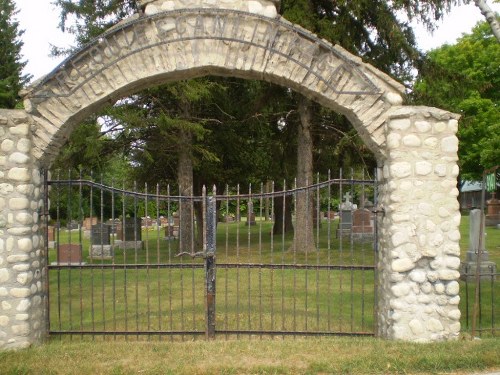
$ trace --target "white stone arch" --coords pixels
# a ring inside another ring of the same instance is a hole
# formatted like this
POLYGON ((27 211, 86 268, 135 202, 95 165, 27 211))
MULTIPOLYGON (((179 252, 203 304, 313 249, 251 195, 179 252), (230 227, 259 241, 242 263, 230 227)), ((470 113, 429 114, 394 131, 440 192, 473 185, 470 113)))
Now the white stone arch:
POLYGON ((262 0, 261 12, 253 13, 228 5, 258 3, 221 1, 228 4, 227 9, 196 7, 159 11, 174 1, 147 1, 146 14, 136 15, 114 27, 70 57, 51 73, 25 91, 25 111, 0 111, 0 210, 0 296, 4 302, 0 308, 0 349, 23 347, 40 341, 45 333, 46 295, 43 236, 38 222, 41 213, 40 168, 49 166, 74 127, 88 115, 126 95, 160 83, 206 75, 226 75, 250 79, 259 79, 287 86, 348 117, 367 145, 374 152, 380 167, 380 206, 385 211, 380 227, 380 249, 377 326, 380 337, 420 341, 456 338, 460 329, 458 308, 459 222, 456 182, 457 174, 457 116, 434 108, 402 106, 403 87, 388 76, 343 50, 278 17, 266 17, 270 1, 262 0))
POLYGON ((138 90, 165 82, 205 75, 229 75, 249 79, 260 79, 289 87, 348 117, 373 152, 380 158, 385 138, 383 125, 392 108, 402 104, 403 86, 338 46, 333 46, 299 27, 279 18, 270 18, 247 12, 219 9, 183 9, 130 19, 115 27, 70 57, 60 66, 25 93, 26 107, 38 124, 38 132, 35 136, 33 153, 34 159, 50 160, 47 154, 57 153, 58 146, 74 125, 105 103, 114 101, 138 90))

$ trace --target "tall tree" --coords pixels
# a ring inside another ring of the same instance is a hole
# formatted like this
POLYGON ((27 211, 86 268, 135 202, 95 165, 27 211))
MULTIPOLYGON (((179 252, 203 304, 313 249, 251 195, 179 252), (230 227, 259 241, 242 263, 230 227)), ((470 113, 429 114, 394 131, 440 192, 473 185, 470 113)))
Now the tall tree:
POLYGON ((479 180, 483 170, 500 164, 500 154, 498 150, 500 143, 500 68, 500 44, 492 34, 491 27, 485 22, 481 22, 475 26, 470 34, 466 34, 453 45, 445 45, 428 53, 428 63, 418 77, 414 87, 413 98, 416 103, 440 107, 462 115, 459 124, 458 136, 460 141, 459 154, 459 161, 461 168, 461 180, 479 180))
MULTIPOLYGON (((412 70, 419 65, 421 56, 416 47, 414 35, 409 24, 399 20, 397 12, 405 12, 409 20, 416 17, 431 26, 431 19, 439 16, 444 7, 453 1, 430 0, 391 2, 371 1, 334 2, 323 0, 282 0, 282 13, 285 18, 300 25, 333 43, 337 43, 355 54, 360 55, 380 69, 408 84, 412 75, 412 70), (433 15, 428 14, 432 9, 433 15)), ((312 103, 299 98, 297 107, 300 114, 297 155, 297 181, 300 188, 312 182, 313 168, 312 158, 314 145, 312 139, 313 126, 312 103)), ((294 241, 294 248, 306 251, 313 248, 313 200, 306 194, 299 193, 297 197, 296 218, 294 241)), ((340 129, 345 120, 337 125, 340 129)))
POLYGON ((489 6, 485 0, 474 0, 474 2, 481 12, 489 24, 492 30, 492 31, 498 42, 500 42, 500 25, 496 15, 493 11, 489 6))
POLYGON ((5 108, 14 108, 20 99, 19 92, 26 83, 31 79, 31 75, 23 75, 22 71, 27 62, 22 62, 21 51, 23 44, 20 38, 25 31, 19 30, 19 24, 15 17, 17 13, 13 0, 0 0, 0 95, 0 107, 5 108))

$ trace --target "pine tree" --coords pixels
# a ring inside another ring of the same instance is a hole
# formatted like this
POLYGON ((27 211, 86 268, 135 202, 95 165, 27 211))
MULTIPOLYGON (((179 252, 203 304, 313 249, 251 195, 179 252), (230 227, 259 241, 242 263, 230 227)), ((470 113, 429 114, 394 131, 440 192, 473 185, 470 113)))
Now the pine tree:
POLYGON ((15 6, 12 0, 0 0, 0 94, 0 108, 14 108, 19 101, 19 92, 22 88, 31 78, 29 75, 23 75, 22 71, 27 62, 21 62, 21 48, 23 44, 20 38, 24 32, 18 29, 19 24, 14 18, 17 13, 15 6))

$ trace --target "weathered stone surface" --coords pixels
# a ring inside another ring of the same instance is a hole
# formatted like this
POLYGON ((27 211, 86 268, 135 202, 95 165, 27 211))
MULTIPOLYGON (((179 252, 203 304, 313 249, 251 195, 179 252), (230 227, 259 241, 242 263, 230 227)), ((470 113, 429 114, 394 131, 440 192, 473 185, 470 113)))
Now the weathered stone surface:
POLYGON ((9 170, 8 174, 8 178, 11 180, 19 182, 27 182, 31 180, 31 176, 28 169, 26 168, 22 168, 16 167, 9 170))
POLYGON ((392 262, 392 270, 395 272, 405 272, 410 270, 414 268, 415 267, 415 263, 410 259, 406 258, 407 259, 398 259, 392 262))

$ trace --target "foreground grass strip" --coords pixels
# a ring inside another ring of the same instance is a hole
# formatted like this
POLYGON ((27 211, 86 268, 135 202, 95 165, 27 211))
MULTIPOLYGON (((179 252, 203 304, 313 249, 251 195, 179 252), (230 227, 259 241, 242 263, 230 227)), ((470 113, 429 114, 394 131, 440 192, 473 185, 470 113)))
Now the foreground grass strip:
POLYGON ((56 341, 45 345, 15 352, 0 352, 0 374, 193 374, 466 374, 500 368, 500 339, 489 339, 470 341, 464 340, 446 343, 416 344, 384 341, 370 338, 357 339, 349 338, 300 338, 283 340, 261 340, 174 342, 60 342, 56 341))

